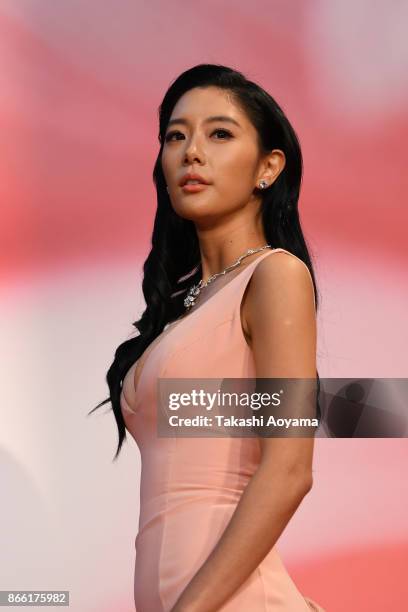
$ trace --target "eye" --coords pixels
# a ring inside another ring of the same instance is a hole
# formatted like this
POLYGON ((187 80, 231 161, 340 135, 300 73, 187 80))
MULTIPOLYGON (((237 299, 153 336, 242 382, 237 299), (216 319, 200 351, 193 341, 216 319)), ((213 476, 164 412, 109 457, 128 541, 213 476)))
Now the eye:
POLYGON ((173 135, 180 134, 182 135, 181 132, 177 131, 173 131, 171 132, 170 132, 166 135, 165 140, 167 142, 171 140, 173 135))
MULTIPOLYGON (((183 135, 180 131, 174 130, 167 134, 165 138, 165 142, 169 142, 173 140, 172 136, 179 135, 183 136, 183 135)), ((229 138, 233 137, 231 132, 227 130, 222 128, 219 128, 214 130, 211 134, 212 135, 217 133, 221 133, 226 134, 228 138, 229 138)), ((226 139, 221 137, 221 140, 226 139)), ((179 140, 179 138, 176 139, 179 140)))
POLYGON ((228 138, 232 137, 232 133, 227 130, 223 129, 219 128, 221 129, 217 129, 211 134, 220 133, 220 132, 226 134, 227 134, 228 138))

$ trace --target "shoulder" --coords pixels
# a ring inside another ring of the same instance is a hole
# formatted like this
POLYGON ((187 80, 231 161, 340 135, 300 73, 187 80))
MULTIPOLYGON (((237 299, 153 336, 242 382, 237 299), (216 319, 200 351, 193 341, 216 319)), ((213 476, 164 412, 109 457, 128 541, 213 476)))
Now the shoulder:
POLYGON ((314 290, 310 272, 306 264, 299 258, 293 254, 284 250, 271 253, 261 260, 255 268, 251 279, 252 293, 258 292, 263 288, 276 290, 278 288, 284 291, 296 290, 310 295, 311 290, 313 295, 314 290))
POLYGON ((242 324, 246 336, 251 337, 254 326, 258 325, 269 326, 274 322, 285 323, 301 318, 305 322, 315 317, 314 288, 310 272, 306 264, 296 256, 287 251, 282 250, 270 254, 262 259, 256 266, 249 281, 242 305, 242 324))

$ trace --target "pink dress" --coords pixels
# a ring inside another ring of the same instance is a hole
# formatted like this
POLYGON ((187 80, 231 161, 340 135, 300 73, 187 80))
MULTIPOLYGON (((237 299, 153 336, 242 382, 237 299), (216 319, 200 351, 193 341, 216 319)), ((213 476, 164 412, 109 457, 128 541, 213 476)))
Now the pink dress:
MULTIPOLYGON (((240 306, 245 289, 256 266, 261 259, 283 249, 268 249, 250 262, 243 270, 232 271, 224 277, 234 274, 220 289, 201 304, 197 303, 185 317, 172 323, 150 344, 141 357, 126 373, 121 394, 121 407, 127 429, 138 445, 142 462, 139 529, 136 539, 136 559, 134 579, 134 598, 137 612, 168 612, 193 576, 205 561, 220 538, 260 460, 259 440, 254 437, 239 438, 235 437, 215 438, 157 437, 157 378, 250 378, 256 376, 252 352, 245 340, 241 325, 240 306), (137 381, 135 394, 135 369, 137 381)), ((285 568, 274 546, 257 568, 221 608, 221 612, 325 612, 319 605, 301 594, 285 568)))

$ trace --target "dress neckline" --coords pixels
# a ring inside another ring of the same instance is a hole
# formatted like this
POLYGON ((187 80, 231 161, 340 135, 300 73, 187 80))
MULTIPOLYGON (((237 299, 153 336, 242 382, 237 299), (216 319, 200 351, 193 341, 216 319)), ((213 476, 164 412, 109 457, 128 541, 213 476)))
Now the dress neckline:
POLYGON ((191 313, 183 316, 168 324, 162 331, 145 350, 136 362, 136 366, 132 376, 133 393, 136 394, 144 372, 146 364, 154 352, 164 339, 176 329, 185 321, 193 317, 207 304, 217 297, 226 287, 230 285, 238 278, 246 272, 250 267, 270 253, 280 249, 274 248, 276 249, 269 249, 263 254, 250 263, 240 272, 224 285, 215 293, 206 300, 201 306, 196 309, 193 308, 191 313), (140 372, 138 370, 138 364, 142 361, 140 372), (135 384, 135 375, 138 373, 137 381, 135 384))

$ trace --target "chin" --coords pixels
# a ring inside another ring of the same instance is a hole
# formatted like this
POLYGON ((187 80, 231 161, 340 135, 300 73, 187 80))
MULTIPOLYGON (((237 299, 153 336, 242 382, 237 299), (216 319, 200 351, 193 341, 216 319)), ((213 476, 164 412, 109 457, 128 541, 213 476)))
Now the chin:
POLYGON ((210 217, 218 217, 220 214, 220 208, 213 204, 209 204, 208 202, 201 202, 197 201, 189 203, 182 202, 177 206, 172 207, 178 216, 192 221, 196 221, 210 217))

